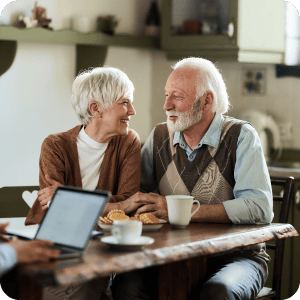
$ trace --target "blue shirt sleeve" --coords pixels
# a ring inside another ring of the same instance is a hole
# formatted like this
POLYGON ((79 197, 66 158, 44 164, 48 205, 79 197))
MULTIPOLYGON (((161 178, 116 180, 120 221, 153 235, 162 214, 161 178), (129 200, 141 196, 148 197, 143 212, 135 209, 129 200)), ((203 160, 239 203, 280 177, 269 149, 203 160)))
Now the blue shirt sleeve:
POLYGON ((236 155, 236 163, 234 173, 236 183, 233 191, 235 199, 223 202, 225 209, 230 220, 235 224, 262 224, 271 223, 274 215, 273 212, 273 199, 270 178, 259 137, 255 129, 250 124, 243 124, 238 140, 236 155))
POLYGON ((146 193, 155 192, 157 188, 157 184, 155 176, 155 174, 153 166, 153 143, 154 129, 153 129, 147 140, 144 145, 141 151, 141 175, 140 191, 146 193))
POLYGON ((14 249, 9 245, 4 243, 0 243, 0 278, 2 277, 4 273, 8 272, 10 270, 16 265, 17 261, 17 255, 14 249))

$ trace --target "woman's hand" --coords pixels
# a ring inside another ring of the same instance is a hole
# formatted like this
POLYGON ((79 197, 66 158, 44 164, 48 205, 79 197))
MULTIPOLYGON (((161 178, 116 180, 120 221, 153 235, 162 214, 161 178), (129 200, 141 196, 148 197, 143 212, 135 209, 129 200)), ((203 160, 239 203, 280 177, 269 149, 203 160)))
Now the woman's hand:
POLYGON ((124 211, 127 215, 135 214, 136 212, 143 204, 137 203, 136 201, 142 193, 141 192, 137 192, 137 193, 133 195, 127 199, 118 203, 118 209, 120 209, 124 211))
POLYGON ((0 224, 0 242, 8 242, 11 240, 7 238, 3 236, 2 235, 2 234, 6 234, 7 233, 5 228, 9 225, 9 222, 2 224, 0 224))
POLYGON ((139 192, 134 195, 131 197, 135 197, 134 202, 137 204, 141 205, 136 212, 138 214, 146 213, 150 212, 159 218, 166 219, 168 218, 167 205, 166 198, 160 195, 152 193, 143 193, 139 192))
POLYGON ((51 178, 46 174, 45 177, 47 181, 52 185, 38 191, 38 202, 39 200, 41 207, 42 205, 42 210, 46 210, 48 207, 47 205, 49 201, 51 201, 56 190, 58 186, 62 185, 62 184, 56 181, 51 178))

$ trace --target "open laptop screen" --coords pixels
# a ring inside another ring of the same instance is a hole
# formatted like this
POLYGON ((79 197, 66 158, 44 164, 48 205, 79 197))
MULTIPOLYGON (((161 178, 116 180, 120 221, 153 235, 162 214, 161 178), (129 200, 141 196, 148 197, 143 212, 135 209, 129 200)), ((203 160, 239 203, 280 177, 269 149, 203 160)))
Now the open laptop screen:
POLYGON ((108 193, 96 191, 90 191, 73 188, 63 187, 59 187, 54 196, 51 204, 40 226, 35 239, 50 240, 58 244, 79 248, 84 248, 88 241, 90 233, 94 228, 94 226, 107 201, 108 193))

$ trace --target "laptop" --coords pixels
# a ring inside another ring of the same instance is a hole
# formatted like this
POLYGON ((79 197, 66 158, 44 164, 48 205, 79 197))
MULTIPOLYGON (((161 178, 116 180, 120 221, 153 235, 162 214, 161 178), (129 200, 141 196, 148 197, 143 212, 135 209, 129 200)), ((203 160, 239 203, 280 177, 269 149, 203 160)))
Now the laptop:
POLYGON ((86 249, 96 223, 111 195, 111 192, 97 190, 93 191, 75 187, 63 186, 59 186, 53 196, 51 204, 46 213, 39 227, 35 236, 35 239, 50 240, 55 243, 52 247, 60 250, 60 254, 58 258, 68 258, 81 256, 86 249))

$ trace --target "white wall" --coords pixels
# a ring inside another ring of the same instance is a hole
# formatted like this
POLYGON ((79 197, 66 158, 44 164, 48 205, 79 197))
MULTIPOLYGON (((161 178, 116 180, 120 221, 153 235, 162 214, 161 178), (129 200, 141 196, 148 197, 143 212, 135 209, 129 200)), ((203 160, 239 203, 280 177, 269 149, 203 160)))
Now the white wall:
MULTIPOLYGON (((1 140, 0 161, 1 170, 0 175, 0 186, 38 185, 38 160, 42 141, 51 133, 61 132, 70 129, 79 123, 70 103, 71 87, 75 72, 75 46, 58 44, 19 42, 16 58, 11 68, 0 77, 0 136, 1 140)), ((143 28, 143 19, 149 6, 149 0, 75 0, 39 0, 38 5, 47 8, 47 17, 52 19, 51 25, 55 30, 70 27, 70 17, 78 15, 87 15, 96 19, 97 15, 112 14, 117 16, 120 22, 116 32, 138 35, 142 34, 143 28)), ((151 118, 149 114, 151 95, 151 52, 143 50, 113 47, 109 49, 105 64, 124 70, 135 85, 134 105, 137 113, 131 120, 130 127, 138 132, 142 141, 146 140, 151 128, 151 118)), ((22 13, 29 14, 34 6, 34 0, 18 0, 6 6, 0 18, 0 23, 6 24, 15 20, 16 16, 22 13)))

